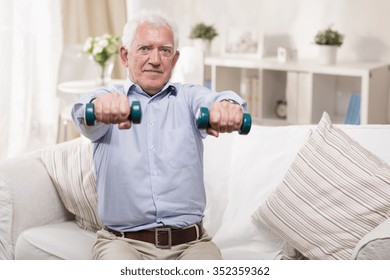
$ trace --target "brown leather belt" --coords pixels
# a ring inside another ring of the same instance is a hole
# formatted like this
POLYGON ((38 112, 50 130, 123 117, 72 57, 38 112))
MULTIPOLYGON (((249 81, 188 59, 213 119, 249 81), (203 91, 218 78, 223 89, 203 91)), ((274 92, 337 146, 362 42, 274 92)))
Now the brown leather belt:
POLYGON ((181 228, 159 227, 154 229, 148 230, 144 230, 133 232, 122 232, 116 231, 107 227, 104 228, 110 232, 117 236, 136 240, 150 243, 154 244, 158 248, 165 249, 169 249, 173 246, 190 242, 199 239, 203 235, 201 222, 185 228, 181 228))

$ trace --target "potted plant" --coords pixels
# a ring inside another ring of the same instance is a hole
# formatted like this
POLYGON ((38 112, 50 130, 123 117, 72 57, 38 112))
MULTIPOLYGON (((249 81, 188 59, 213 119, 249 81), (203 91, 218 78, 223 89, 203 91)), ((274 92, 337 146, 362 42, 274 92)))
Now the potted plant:
POLYGON ((190 38, 193 39, 194 45, 202 49, 205 53, 206 54, 210 54, 211 42, 217 35, 218 37, 218 33, 216 29, 213 25, 207 25, 204 23, 198 23, 192 27, 190 34, 190 38))
POLYGON ((336 30, 334 30, 331 26, 319 31, 315 36, 315 43, 320 46, 319 48, 320 64, 333 64, 336 62, 337 50, 343 43, 344 39, 344 34, 342 34, 336 30))

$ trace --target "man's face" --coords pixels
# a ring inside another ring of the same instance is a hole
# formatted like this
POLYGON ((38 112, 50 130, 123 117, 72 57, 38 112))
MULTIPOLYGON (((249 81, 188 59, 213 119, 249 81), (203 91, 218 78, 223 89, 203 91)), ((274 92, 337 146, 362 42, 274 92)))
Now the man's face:
POLYGON ((122 46, 120 52, 122 64, 128 69, 129 77, 133 82, 141 86, 143 90, 151 96, 156 94, 161 90, 171 77, 172 71, 179 57, 179 52, 174 52, 173 39, 173 32, 166 26, 157 26, 149 24, 143 24, 137 28, 134 40, 128 51, 122 46))

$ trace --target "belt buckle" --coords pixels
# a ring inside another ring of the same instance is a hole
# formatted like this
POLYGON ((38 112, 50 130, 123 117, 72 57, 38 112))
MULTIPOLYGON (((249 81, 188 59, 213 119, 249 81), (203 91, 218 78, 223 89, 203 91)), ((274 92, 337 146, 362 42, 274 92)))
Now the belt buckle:
POLYGON ((155 231, 155 244, 156 248, 165 249, 170 249, 172 246, 172 237, 171 228, 156 228, 155 231), (167 235, 168 240, 168 244, 166 245, 160 245, 159 242, 159 236, 160 232, 166 232, 168 236, 167 235))

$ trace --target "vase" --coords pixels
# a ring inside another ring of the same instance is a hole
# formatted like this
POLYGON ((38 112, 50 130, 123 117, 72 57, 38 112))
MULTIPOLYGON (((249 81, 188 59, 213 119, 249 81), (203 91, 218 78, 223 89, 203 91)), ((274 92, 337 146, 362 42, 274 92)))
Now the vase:
POLYGON ((322 65, 332 65, 336 63, 338 46, 328 45, 319 45, 319 63, 322 65))
POLYGON ((110 84, 112 80, 112 78, 111 78, 114 66, 114 59, 115 58, 111 57, 103 64, 101 64, 95 61, 97 66, 98 74, 98 76, 96 80, 96 84, 99 86, 106 86, 110 84))
POLYGON ((207 56, 211 54, 211 40, 201 39, 193 39, 193 46, 202 50, 205 56, 207 56))

